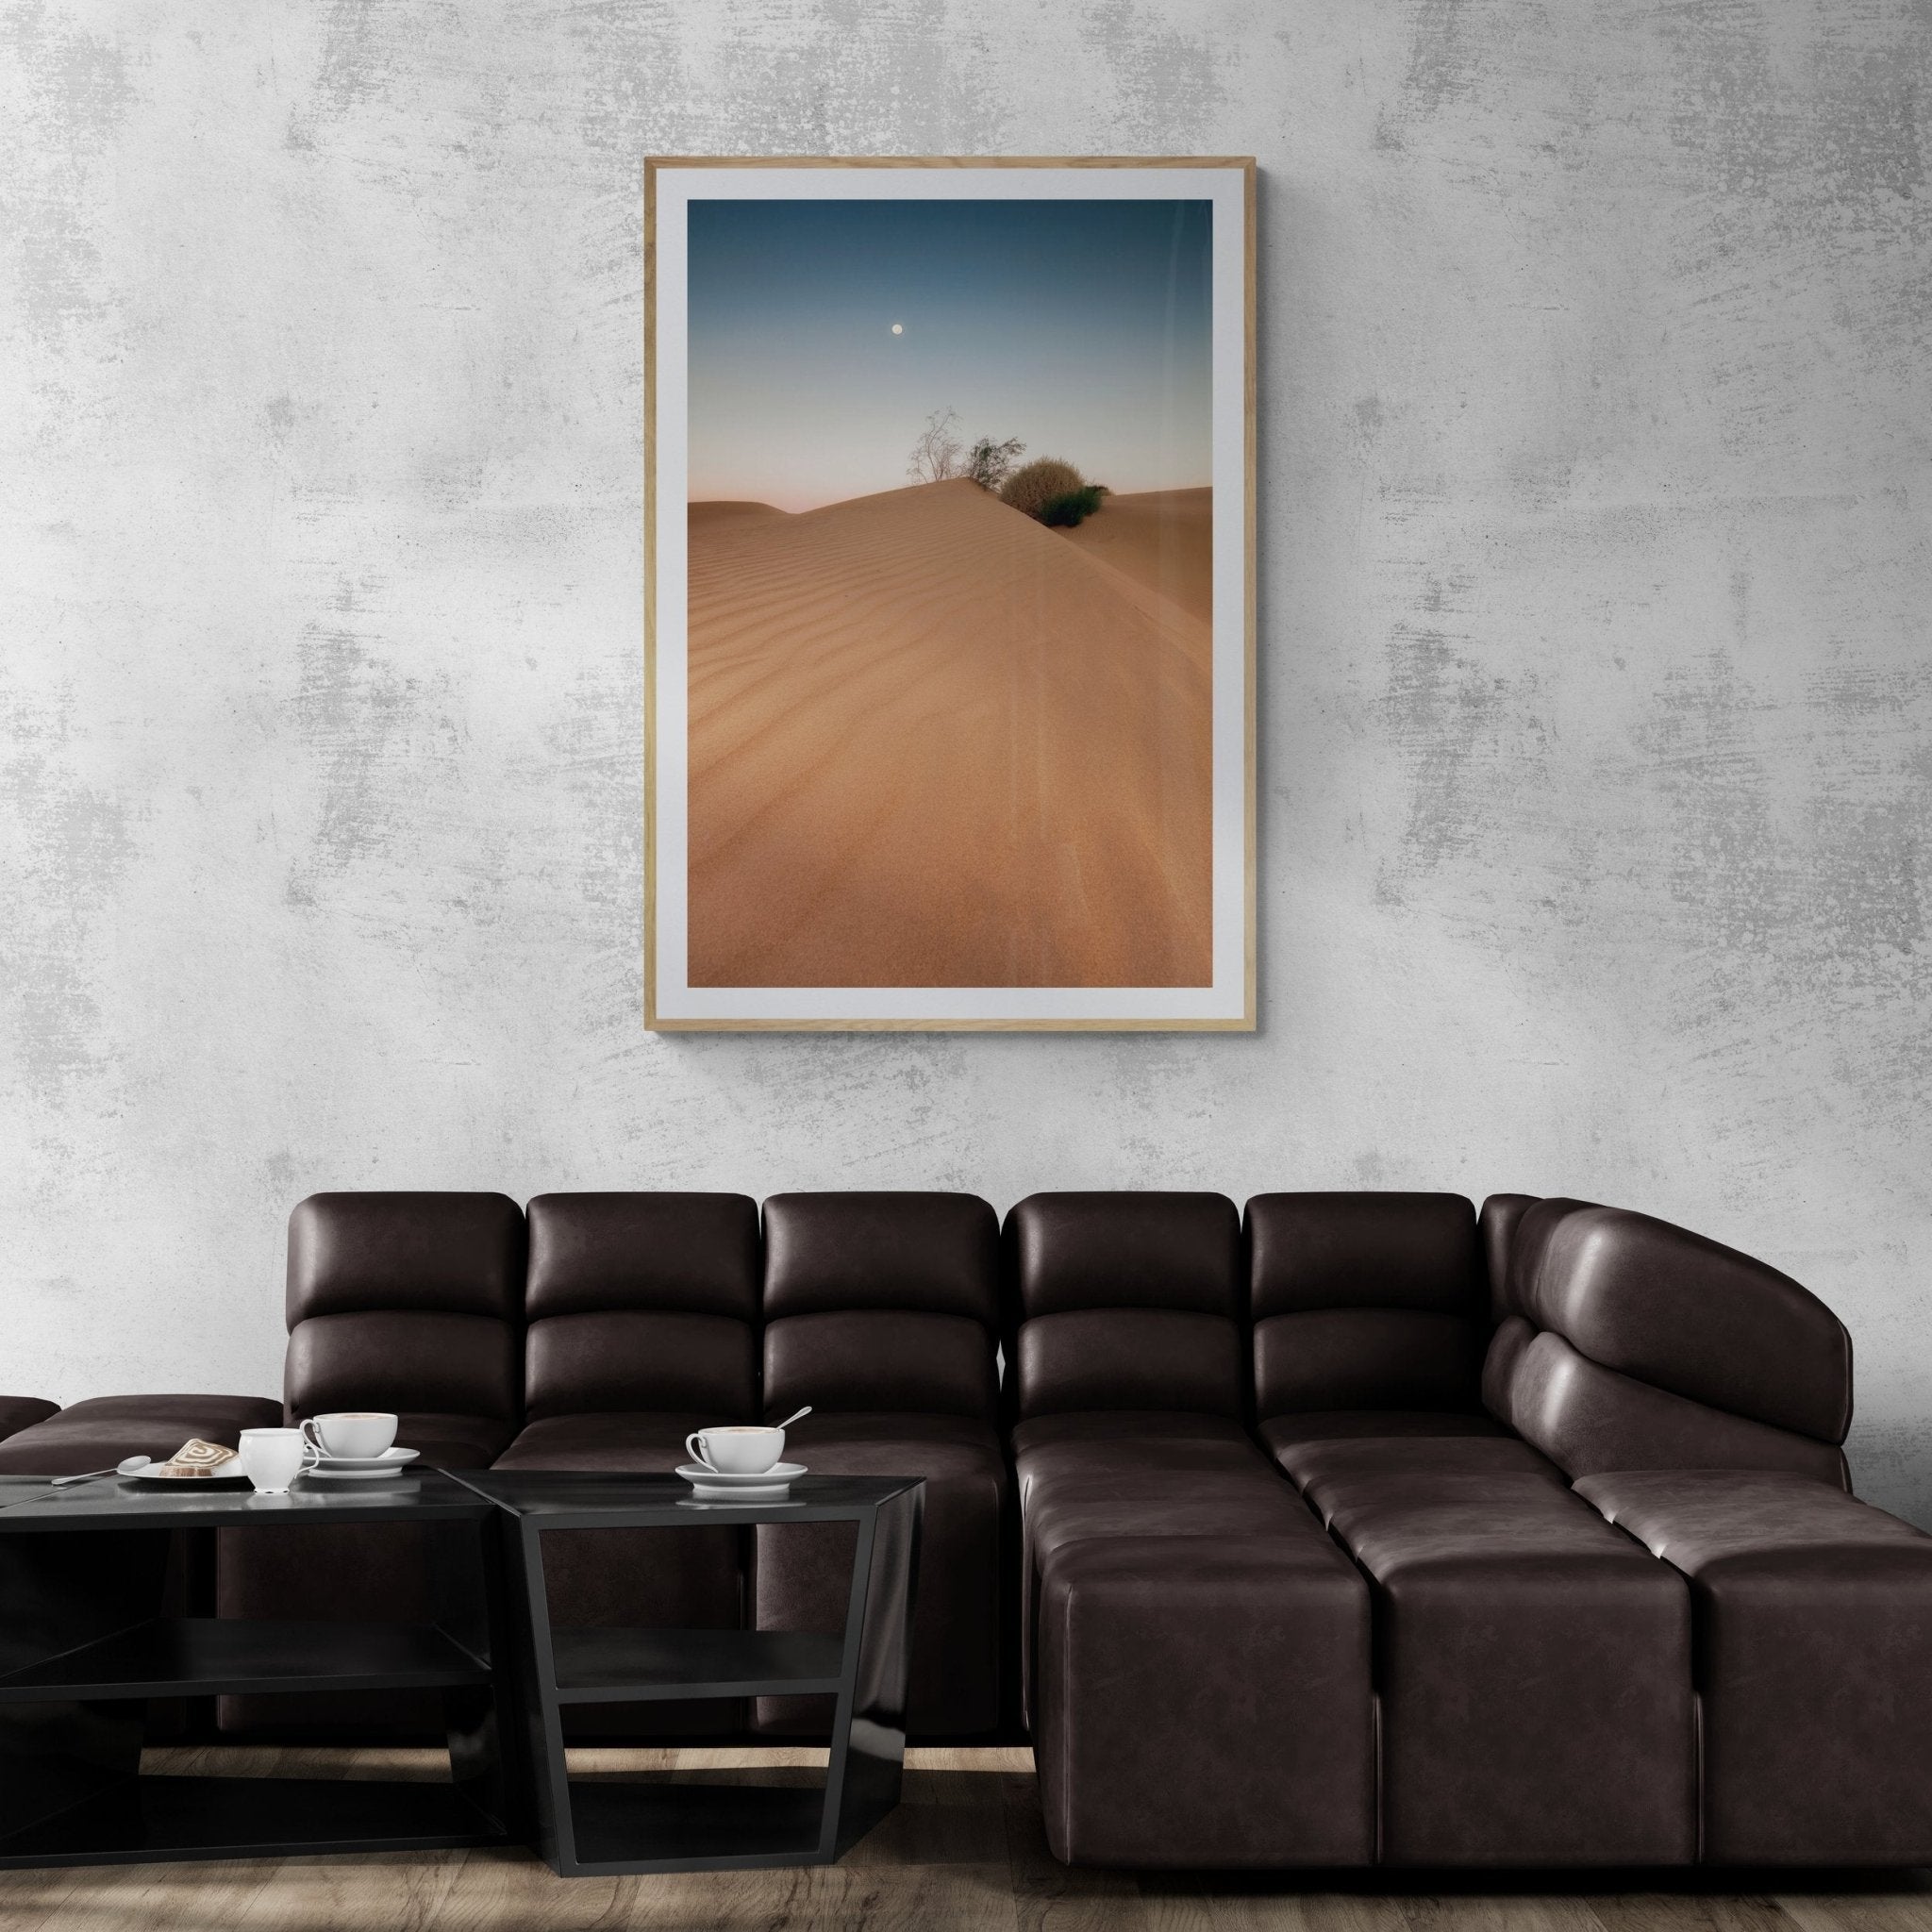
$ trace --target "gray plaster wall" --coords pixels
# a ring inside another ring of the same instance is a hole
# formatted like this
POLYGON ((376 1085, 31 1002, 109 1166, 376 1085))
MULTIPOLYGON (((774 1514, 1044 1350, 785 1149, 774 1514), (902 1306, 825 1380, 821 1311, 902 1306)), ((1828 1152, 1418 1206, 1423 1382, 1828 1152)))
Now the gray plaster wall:
POLYGON ((950 1187, 1007 1203, 1031 1189, 1089 1185, 1564 1191, 1653 1210, 1769 1257, 1844 1313, 1860 1352, 1855 1468, 1866 1492, 1932 1522, 1927 826, 1932 755, 1927 7, 1895 0, 1710 0, 1697 7, 1524 0, 623 0, 570 6, 482 0, 8 0, 0 16, 0 1386, 61 1397, 164 1387, 276 1388, 284 1215, 315 1188, 950 1187), (1261 161, 1261 1030, 1256 1037, 648 1037, 641 1027, 641 162, 647 153, 1254 153, 1261 161))

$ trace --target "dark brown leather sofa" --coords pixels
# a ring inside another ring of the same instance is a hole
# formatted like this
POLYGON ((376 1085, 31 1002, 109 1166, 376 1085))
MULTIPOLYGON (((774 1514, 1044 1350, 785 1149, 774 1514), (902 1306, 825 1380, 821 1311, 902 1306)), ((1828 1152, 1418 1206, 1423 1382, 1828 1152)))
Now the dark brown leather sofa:
MULTIPOLYGON (((764 1419, 776 1424, 808 1403, 814 1414, 789 1438, 788 1450, 826 1474, 920 1474, 926 1484, 908 1689, 908 1725, 922 1739, 985 1737, 1000 1724, 1000 1580, 1009 1482, 998 1427, 999 1224, 988 1203, 961 1193, 779 1194, 765 1203, 762 1373, 764 1419)), ((757 1628, 840 1629, 850 1578, 852 1532, 843 1526, 774 1525, 757 1533, 752 1609, 757 1628)), ((764 1699, 758 1723, 768 1733, 813 1726, 812 1710, 764 1699)))
POLYGON ((0 1441, 30 1426, 45 1422, 58 1412, 58 1405, 41 1398, 11 1396, 0 1396, 0 1441))
MULTIPOLYGON (((1932 1538, 1854 1499, 1841 1446, 1852 1412, 1849 1338, 1819 1300, 1765 1264, 1647 1216, 1579 1201, 1393 1193, 1210 1194, 1035 1194, 1006 1216, 961 1194, 657 1194, 549 1195, 324 1195, 291 1221, 288 1413, 347 1406, 397 1408, 405 1437, 441 1465, 666 1470, 700 1423, 814 1410, 791 1446, 815 1470, 922 1474, 928 1486, 910 1696, 912 1740, 1032 1740, 1050 1844, 1063 1859, 1137 1866, 1932 1864, 1932 1538)), ((847 1554, 835 1533, 800 1524, 751 1540, 725 1530, 623 1534, 549 1581, 562 1621, 834 1626, 847 1554)), ((421 1550, 371 1532, 324 1563, 289 1563, 289 1540, 224 1539, 218 1590, 228 1615, 356 1615, 416 1600, 421 1550)), ((0 1440, 0 1471, 80 1469, 276 1417, 249 1398, 123 1398, 80 1404, 0 1440)), ((815 1713, 777 1704, 671 1713, 676 1735, 809 1736, 815 1713)), ((429 1716, 338 1705, 313 1720, 373 1738, 429 1716)), ((238 1734, 290 1721, 286 1704, 230 1700, 222 1723, 238 1734)), ((636 1715, 584 1713, 585 1734, 622 1734, 636 1715)))
POLYGON ((0 1474, 61 1474, 108 1467, 139 1454, 159 1460, 174 1453, 192 1435, 233 1448, 242 1427, 278 1424, 282 1419, 280 1405, 263 1398, 218 1395, 146 1394, 89 1398, 58 1410, 54 1404, 14 1399, 21 1409, 41 1411, 0 1437, 0 1474))
MULTIPOLYGON (((292 1210, 289 1230, 284 1389, 287 1422, 346 1407, 397 1411, 400 1436, 436 1468, 486 1468, 508 1444, 522 1407, 521 1343, 526 1267, 525 1216, 508 1196, 481 1193, 367 1192, 316 1194, 292 1210)), ((429 1593, 420 1534, 402 1525, 327 1526, 220 1534, 215 1601, 223 1616, 347 1620, 428 1617, 429 1593)), ((327 1698, 225 1697, 220 1705, 223 1728, 237 1733, 271 1726, 326 1736, 384 1738, 433 1733, 441 1715, 435 1699, 351 1692, 327 1698)), ((263 1426, 286 1420, 272 1404, 263 1426)))
MULTIPOLYGON (((685 1437, 707 1423, 757 1421, 760 1252, 758 1204, 738 1193, 551 1193, 529 1203, 530 1262, 524 1341, 524 1425, 497 1461, 506 1468, 663 1473, 687 1460, 685 1437)), ((692 1628, 740 1628, 746 1601, 747 1539, 734 1529, 597 1531, 545 1541, 546 1580, 553 1620, 566 1625, 651 1624, 692 1628)), ((746 1716, 737 1706, 675 1706, 573 1709, 569 1733, 575 1738, 736 1733, 746 1716)))
POLYGON ((1258 1197, 1247 1206, 1249 1285, 1255 1321, 1257 1421, 1275 1459, 1368 1585, 1380 1763, 1377 1840, 1382 1861, 1398 1864, 1677 1864, 1695 1857, 1696 1814, 1690 1617, 1683 1583, 1570 1490, 1559 1468, 1481 1409, 1481 1368, 1489 1322, 1487 1284, 1475 1212, 1458 1196, 1284 1194, 1258 1197))
POLYGON ((1264 1457, 1250 1430, 1240 1222, 1232 1203, 1212 1193, 1035 1195, 1013 1208, 1005 1227, 1014 1304, 1011 1438, 1023 1520, 1023 1605, 1026 1701, 1050 1846, 1063 1860, 1120 1864, 1358 1864, 1373 1858, 1373 1738, 1366 1591, 1358 1575, 1264 1457))

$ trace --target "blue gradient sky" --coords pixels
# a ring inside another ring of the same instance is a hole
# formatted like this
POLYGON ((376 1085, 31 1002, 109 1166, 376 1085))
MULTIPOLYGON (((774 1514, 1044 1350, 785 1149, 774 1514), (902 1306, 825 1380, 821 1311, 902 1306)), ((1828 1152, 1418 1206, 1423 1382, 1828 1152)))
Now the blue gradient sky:
POLYGON ((1205 201, 692 201, 688 212, 690 499, 751 499, 795 510, 904 486, 908 453, 930 410, 957 408, 964 437, 1021 438, 1027 457, 1058 456, 1118 491, 1208 485, 1210 473, 1210 204, 1205 201))

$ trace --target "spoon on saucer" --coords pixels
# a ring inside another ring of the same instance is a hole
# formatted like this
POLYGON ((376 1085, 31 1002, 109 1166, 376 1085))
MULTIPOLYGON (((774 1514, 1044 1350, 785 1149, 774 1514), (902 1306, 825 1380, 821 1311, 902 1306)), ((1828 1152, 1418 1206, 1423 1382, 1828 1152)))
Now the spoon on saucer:
POLYGON ((133 1456, 123 1459, 113 1468, 95 1472, 61 1476, 54 1479, 51 1487, 62 1487, 97 1479, 109 1475, 132 1475, 151 1466, 153 1458, 146 1456, 133 1456))

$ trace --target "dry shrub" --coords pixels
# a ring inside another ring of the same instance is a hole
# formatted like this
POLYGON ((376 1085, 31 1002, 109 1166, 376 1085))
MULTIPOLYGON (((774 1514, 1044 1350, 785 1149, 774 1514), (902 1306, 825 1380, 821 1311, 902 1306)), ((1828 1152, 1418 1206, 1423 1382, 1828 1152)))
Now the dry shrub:
POLYGON ((1023 466, 1006 480, 1000 491, 1002 501, 1030 516, 1040 519, 1050 503, 1083 490, 1085 478, 1070 464, 1056 458, 1039 458, 1023 466))

